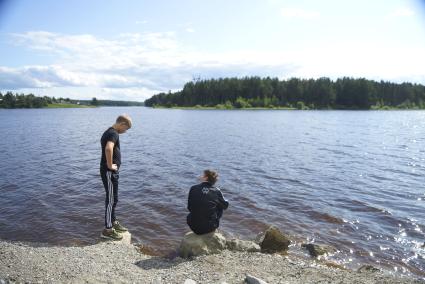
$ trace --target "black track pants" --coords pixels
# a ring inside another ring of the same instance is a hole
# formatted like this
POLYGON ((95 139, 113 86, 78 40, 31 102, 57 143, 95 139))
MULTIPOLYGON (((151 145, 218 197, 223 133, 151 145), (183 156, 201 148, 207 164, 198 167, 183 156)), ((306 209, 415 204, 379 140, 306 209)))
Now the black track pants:
POLYGON ((117 204, 118 200, 118 185, 119 175, 118 171, 102 170, 101 168, 100 172, 102 180, 105 190, 106 194, 105 203, 105 228, 112 228, 112 223, 116 220, 115 213, 115 208, 117 204))

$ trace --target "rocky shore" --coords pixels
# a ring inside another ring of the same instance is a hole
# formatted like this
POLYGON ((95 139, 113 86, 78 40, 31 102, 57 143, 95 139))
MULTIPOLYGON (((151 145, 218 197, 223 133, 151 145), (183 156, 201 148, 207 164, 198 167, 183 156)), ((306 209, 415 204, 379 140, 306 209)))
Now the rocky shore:
MULTIPOLYGON (((278 253, 262 252, 258 245, 250 246, 248 242, 233 240, 227 241, 227 245, 219 238, 218 245, 221 249, 196 256, 192 256, 186 251, 186 258, 178 257, 170 259, 146 255, 142 253, 139 247, 125 242, 101 242, 95 245, 80 247, 48 247, 0 241, 0 283, 156 283, 304 283, 424 283, 424 281, 410 278, 399 278, 367 268, 357 272, 330 266, 313 259, 303 259, 295 256, 278 253)), ((204 248, 204 243, 199 246, 204 248)), ((194 241, 199 244, 199 240, 194 241)))

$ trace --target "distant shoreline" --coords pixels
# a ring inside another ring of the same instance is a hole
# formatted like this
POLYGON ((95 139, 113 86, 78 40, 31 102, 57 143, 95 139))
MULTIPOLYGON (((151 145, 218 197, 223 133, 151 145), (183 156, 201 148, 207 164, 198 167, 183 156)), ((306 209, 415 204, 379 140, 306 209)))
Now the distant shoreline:
POLYGON ((96 106, 85 105, 73 104, 65 104, 59 103, 57 104, 48 104, 48 106, 42 108, 96 108, 96 106))
POLYGON ((154 106, 153 109, 176 109, 195 110, 298 110, 295 108, 284 107, 268 108, 264 107, 252 108, 239 108, 241 109, 235 108, 227 108, 207 107, 202 106, 198 107, 197 106, 191 107, 175 106, 171 107, 161 106, 154 106))
POLYGON ((34 94, 30 94, 26 95, 22 93, 20 94, 17 93, 13 94, 10 90, 4 94, 0 93, 0 108, 9 109, 29 109, 52 108, 89 108, 101 106, 144 106, 144 103, 140 102, 129 101, 107 100, 99 100, 95 97, 92 98, 92 100, 78 100, 67 98, 58 98, 45 96, 41 97, 35 96, 34 94))
POLYGON ((287 107, 258 107, 236 108, 224 108, 218 107, 196 106, 189 107, 181 106, 174 106, 170 107, 164 106, 160 106, 156 105, 149 108, 158 109, 170 109, 193 110, 301 110, 306 111, 304 110, 315 111, 340 111, 344 110, 353 111, 393 111, 416 110, 425 110, 420 108, 408 108, 386 107, 366 109, 346 108, 338 108, 316 109, 305 109, 307 108, 302 109, 287 107))
POLYGON ((181 90, 167 93, 163 92, 155 95, 145 101, 145 106, 167 106, 171 107, 178 106, 207 106, 221 109, 268 108, 272 109, 281 107, 288 108, 295 108, 300 110, 309 109, 394 109, 425 109, 425 86, 406 82, 401 84, 392 82, 368 80, 364 78, 341 77, 335 80, 325 77, 314 79, 293 78, 280 80, 276 77, 272 78, 268 77, 264 78, 253 76, 255 77, 231 77, 214 79, 194 80, 186 83, 181 90))
POLYGON ((68 104, 48 104, 47 106, 41 107, 20 107, 8 108, 0 107, 0 110, 5 109, 3 110, 9 109, 7 110, 14 109, 53 109, 72 108, 90 108, 109 107, 141 107, 139 106, 127 106, 115 105, 117 106, 110 105, 106 105, 94 106, 88 105, 68 104))

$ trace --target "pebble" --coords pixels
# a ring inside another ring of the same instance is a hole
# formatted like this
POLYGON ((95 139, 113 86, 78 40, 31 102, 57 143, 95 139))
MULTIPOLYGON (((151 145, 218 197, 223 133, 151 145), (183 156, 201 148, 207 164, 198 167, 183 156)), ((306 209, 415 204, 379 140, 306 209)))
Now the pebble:
MULTIPOLYGON (((177 258, 172 260, 148 256, 142 254, 130 246, 103 244, 83 247, 63 248, 54 247, 50 248, 35 248, 30 246, 20 247, 0 241, 0 251, 4 253, 0 260, 0 284, 6 284, 10 282, 25 283, 49 282, 64 283, 115 283, 119 282, 132 283, 182 284, 188 281, 195 281, 187 283, 239 283, 247 277, 246 272, 252 277, 267 275, 267 283, 318 283, 391 283, 409 284, 418 283, 411 278, 397 278, 376 273, 360 273, 327 268, 323 266, 318 266, 313 269, 306 269, 312 265, 312 260, 299 258, 292 254, 290 259, 276 255, 266 255, 259 253, 248 253, 224 251, 211 257, 202 256, 189 260, 177 258)), ((256 278, 258 283, 266 283, 264 279, 256 278)))
POLYGON ((249 284, 266 284, 268 283, 259 278, 252 276, 248 274, 247 273, 245 280, 246 283, 249 284))

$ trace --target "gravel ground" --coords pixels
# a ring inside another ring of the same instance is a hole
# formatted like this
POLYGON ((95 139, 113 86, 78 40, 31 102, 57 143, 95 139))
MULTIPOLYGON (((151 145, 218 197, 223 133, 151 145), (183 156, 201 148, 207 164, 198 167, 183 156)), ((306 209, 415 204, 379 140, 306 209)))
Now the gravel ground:
POLYGON ((189 260, 178 258, 171 260, 142 254, 135 246, 111 242, 103 242, 95 245, 82 247, 44 247, 0 241, 0 283, 138 283, 183 283, 188 279, 192 279, 199 283, 243 283, 247 273, 270 283, 388 283, 425 283, 425 281, 408 278, 397 278, 377 272, 357 272, 329 267, 311 260, 300 259, 293 256, 272 255, 257 253, 248 253, 224 251, 220 254, 199 257, 189 260))

